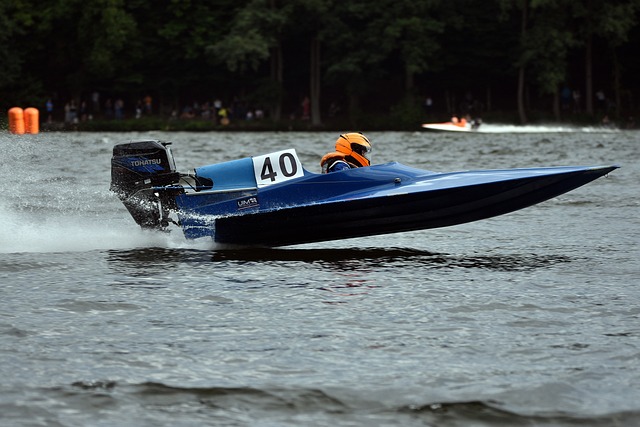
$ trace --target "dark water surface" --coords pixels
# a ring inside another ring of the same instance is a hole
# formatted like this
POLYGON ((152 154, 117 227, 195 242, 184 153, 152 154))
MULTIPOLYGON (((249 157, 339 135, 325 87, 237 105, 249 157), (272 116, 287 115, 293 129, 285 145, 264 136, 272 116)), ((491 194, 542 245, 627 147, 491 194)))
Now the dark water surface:
POLYGON ((623 169, 558 198, 506 216, 450 228, 274 249, 224 249, 207 242, 187 242, 179 233, 159 234, 141 232, 117 199, 109 191, 111 149, 115 143, 148 138, 171 140, 179 170, 294 147, 308 170, 319 172, 319 160, 338 136, 332 133, 141 133, 121 134, 57 133, 22 137, 0 134, 0 177, 3 189, 0 212, 0 426, 640 426, 640 132, 575 132, 451 135, 419 133, 372 133, 374 164, 393 160, 435 171, 536 166, 621 164, 623 169))

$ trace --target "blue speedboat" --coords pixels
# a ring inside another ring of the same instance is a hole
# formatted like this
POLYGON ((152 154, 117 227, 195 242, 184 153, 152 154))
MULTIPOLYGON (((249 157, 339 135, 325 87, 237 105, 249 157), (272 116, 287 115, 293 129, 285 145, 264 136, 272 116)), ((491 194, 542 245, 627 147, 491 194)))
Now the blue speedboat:
POLYGON ((539 203, 584 185, 616 169, 617 165, 603 166, 552 167, 438 173, 406 166, 396 162, 325 174, 312 173, 303 168, 296 152, 292 149, 200 167, 187 174, 177 172, 169 144, 158 141, 141 141, 117 145, 113 148, 111 189, 116 192, 137 223, 144 228, 165 229, 172 223, 180 226, 189 239, 208 237, 219 243, 255 246, 281 246, 450 226, 501 215, 539 203))

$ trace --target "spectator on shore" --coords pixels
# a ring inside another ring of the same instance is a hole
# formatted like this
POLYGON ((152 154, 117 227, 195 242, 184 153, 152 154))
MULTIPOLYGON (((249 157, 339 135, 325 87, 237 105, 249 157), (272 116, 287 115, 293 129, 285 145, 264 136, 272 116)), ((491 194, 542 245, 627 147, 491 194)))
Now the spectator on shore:
POLYGON ((144 97, 143 102, 143 109, 144 114, 149 115, 153 114, 152 113, 152 97, 148 94, 144 97))
POLYGON ((108 119, 113 119, 114 115, 113 104, 111 99, 109 97, 105 102, 104 106, 105 108, 105 117, 108 119))
POLYGON ((424 106, 425 112, 427 116, 431 116, 431 115, 433 111, 433 100, 431 96, 427 96, 425 99, 424 106))
POLYGON ((138 100, 136 104, 135 114, 135 118, 139 120, 142 116, 143 110, 143 104, 141 100, 138 100))
POLYGON ((201 117, 205 120, 209 120, 211 117, 211 109, 212 109, 210 104, 209 101, 206 101, 201 107, 201 117))
POLYGON ((562 110, 564 111, 568 111, 571 103, 572 92, 570 88, 566 86, 564 86, 561 92, 561 100, 562 110))
POLYGON ((86 101, 82 100, 80 104, 80 121, 85 122, 83 121, 87 121, 89 117, 89 113, 86 101))
POLYGON ((77 107, 75 100, 71 100, 70 102, 66 103, 64 108, 65 112, 65 123, 71 124, 75 124, 78 122, 77 107))
POLYGON ((114 107, 115 118, 116 120, 120 120, 124 119, 124 102, 122 98, 118 98, 115 102, 114 107))
POLYGON ((191 106, 187 105, 185 106, 184 106, 180 115, 180 118, 183 119, 192 119, 196 116, 195 115, 191 106))
POLYGON ((606 97, 603 90, 601 89, 597 91, 595 95, 596 99, 597 109, 603 112, 606 112, 607 108, 606 104, 607 102, 606 97))
POLYGON ((230 114, 228 110, 224 107, 221 107, 219 111, 218 110, 219 123, 226 126, 230 123, 229 114, 230 114))
POLYGON ((47 123, 52 123, 53 121, 53 116, 54 106, 53 102, 51 98, 49 98, 46 103, 46 107, 45 105, 47 116, 47 123))
POLYGON ((581 109, 581 94, 579 90, 574 90, 573 93, 573 112, 576 113, 580 113, 581 109))
POLYGON ((301 104, 302 112, 302 120, 309 120, 310 118, 310 100, 308 96, 305 96, 301 104))
POLYGON ((98 91, 94 91, 91 96, 92 105, 92 109, 91 113, 95 115, 96 114, 100 113, 100 95, 98 91))
POLYGON ((218 117, 219 114, 218 114, 223 105, 221 100, 218 98, 216 98, 213 103, 214 111, 214 118, 218 117))

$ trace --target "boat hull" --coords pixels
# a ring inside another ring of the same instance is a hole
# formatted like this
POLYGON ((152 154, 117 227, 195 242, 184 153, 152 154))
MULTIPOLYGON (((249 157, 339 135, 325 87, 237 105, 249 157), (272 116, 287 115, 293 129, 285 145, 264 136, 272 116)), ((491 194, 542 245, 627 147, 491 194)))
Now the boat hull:
POLYGON ((168 142, 145 140, 116 145, 113 149, 111 190, 116 193, 137 223, 143 228, 165 231, 173 224, 180 226, 187 239, 208 238, 223 244, 254 246, 280 246, 385 234, 455 225, 497 216, 524 208, 572 190, 611 172, 619 166, 588 166, 466 171, 440 173, 409 167, 396 162, 324 174, 312 173, 304 168, 294 148, 200 167, 187 174, 177 172, 168 142))
POLYGON ((210 236, 218 243, 239 245, 280 246, 359 237, 450 226, 484 219, 512 212, 552 198, 581 186, 614 170, 617 166, 544 168, 489 171, 474 171, 440 174, 413 169, 392 163, 372 172, 379 175, 364 189, 350 191, 349 186, 359 182, 359 175, 366 173, 365 169, 354 170, 342 177, 334 176, 334 181, 324 183, 325 193, 303 201, 298 187, 313 185, 313 178, 290 184, 285 188, 273 188, 253 196, 244 193, 241 198, 254 197, 259 198, 263 208, 242 214, 218 215, 212 222, 202 223, 202 219, 215 215, 213 205, 204 204, 198 209, 191 210, 198 219, 190 230, 189 220, 183 221, 186 235, 193 237, 210 236), (331 186, 336 190, 344 186, 346 193, 332 195, 331 186), (299 200, 294 206, 284 195, 299 200), (272 204, 263 202, 272 199, 272 204))

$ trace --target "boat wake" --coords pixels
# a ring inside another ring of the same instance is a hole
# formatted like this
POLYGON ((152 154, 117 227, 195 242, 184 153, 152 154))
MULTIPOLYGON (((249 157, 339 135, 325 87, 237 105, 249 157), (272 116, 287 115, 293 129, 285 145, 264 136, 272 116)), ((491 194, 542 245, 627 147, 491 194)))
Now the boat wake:
POLYGON ((99 162, 91 168, 69 168, 69 159, 94 159, 110 151, 110 144, 97 143, 90 145, 75 143, 72 136, 64 134, 49 134, 31 138, 19 139, 0 134, 0 180, 6 183, 0 203, 0 254, 23 253, 78 252, 98 250, 123 250, 153 247, 176 249, 187 248, 210 248, 213 243, 186 241, 180 229, 170 233, 146 232, 129 220, 127 212, 113 193, 109 191, 108 170, 99 162))
POLYGON ((177 249, 187 248, 192 249, 212 249, 215 245, 210 241, 187 241, 181 232, 161 233, 154 231, 146 231, 128 221, 110 220, 106 218, 87 218, 79 214, 71 215, 24 214, 0 204, 0 253, 40 253, 63 252, 80 252, 98 250, 123 250, 154 247, 177 249))
POLYGON ((485 133, 612 133, 619 132, 619 130, 615 128, 604 127, 600 126, 581 127, 566 125, 519 125, 497 124, 485 124, 480 125, 482 126, 476 132, 485 133))

